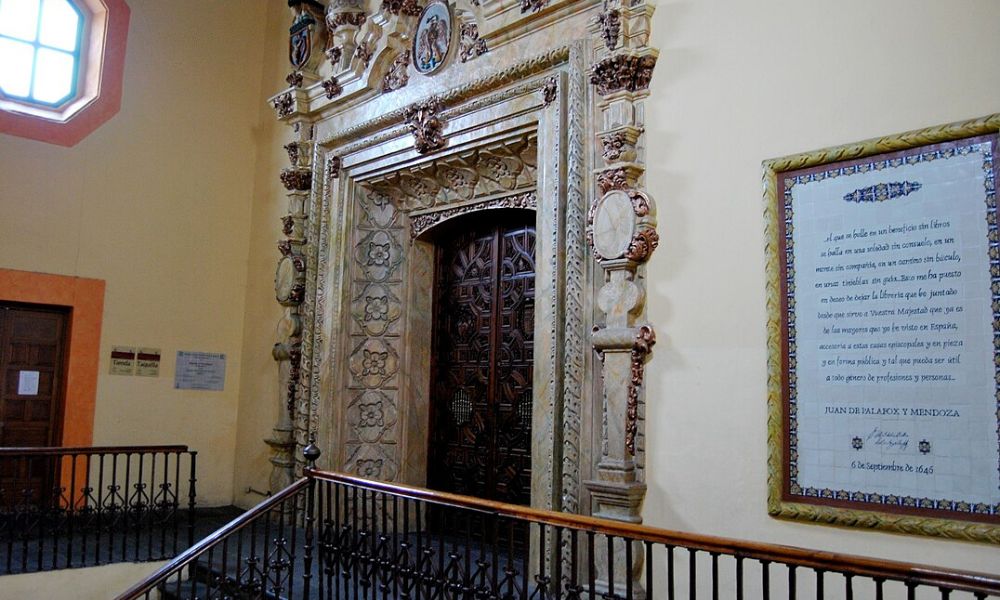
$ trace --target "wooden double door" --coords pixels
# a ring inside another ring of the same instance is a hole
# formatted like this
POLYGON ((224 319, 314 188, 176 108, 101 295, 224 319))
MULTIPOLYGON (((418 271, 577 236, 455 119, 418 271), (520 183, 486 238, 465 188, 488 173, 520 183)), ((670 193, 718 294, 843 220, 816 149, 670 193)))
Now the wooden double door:
POLYGON ((474 221, 466 221, 437 240, 431 404, 431 425, 427 484, 434 489, 516 504, 530 504, 531 475, 533 344, 535 297, 535 230, 533 213, 516 211, 492 214, 474 221))

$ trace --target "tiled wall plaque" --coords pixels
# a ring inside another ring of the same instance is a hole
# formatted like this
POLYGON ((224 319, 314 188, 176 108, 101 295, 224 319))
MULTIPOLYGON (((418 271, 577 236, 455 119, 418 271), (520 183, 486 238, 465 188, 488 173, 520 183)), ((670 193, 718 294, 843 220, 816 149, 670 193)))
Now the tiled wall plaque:
POLYGON ((856 158, 783 169, 770 162, 773 189, 768 212, 774 217, 770 249, 773 291, 771 307, 772 401, 780 416, 780 424, 772 423, 772 454, 779 451, 782 461, 772 472, 772 513, 843 523, 858 521, 856 511, 886 512, 896 516, 866 521, 911 531, 994 540, 1000 533, 1000 254, 996 207, 997 135, 994 131, 964 131, 971 134, 952 139, 915 135, 906 138, 925 142, 891 147, 856 158))

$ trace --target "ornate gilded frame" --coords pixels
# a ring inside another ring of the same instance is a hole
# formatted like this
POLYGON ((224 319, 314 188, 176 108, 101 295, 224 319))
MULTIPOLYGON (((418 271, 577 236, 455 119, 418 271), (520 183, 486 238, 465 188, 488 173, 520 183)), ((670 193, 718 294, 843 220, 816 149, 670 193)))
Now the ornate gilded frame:
POLYGON ((789 500, 786 466, 789 456, 785 425, 786 414, 784 400, 785 379, 787 375, 783 336, 782 259, 781 220, 784 214, 779 203, 779 174, 806 168, 907 150, 929 145, 946 143, 974 137, 1000 134, 1000 113, 981 118, 923 129, 766 161, 763 166, 766 254, 766 293, 768 320, 768 513, 776 518, 800 520, 820 524, 855 527, 1000 544, 1000 524, 849 508, 789 500))

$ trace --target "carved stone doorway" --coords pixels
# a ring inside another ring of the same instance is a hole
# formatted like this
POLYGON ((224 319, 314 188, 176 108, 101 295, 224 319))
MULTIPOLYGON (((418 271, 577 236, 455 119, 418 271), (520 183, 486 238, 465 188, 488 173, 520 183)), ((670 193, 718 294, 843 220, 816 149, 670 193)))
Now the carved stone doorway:
POLYGON ((535 215, 531 211, 489 211, 450 223, 434 236, 436 250, 434 327, 431 378, 429 454, 427 481, 430 488, 506 502, 528 505, 531 499, 532 392, 535 298, 535 215))

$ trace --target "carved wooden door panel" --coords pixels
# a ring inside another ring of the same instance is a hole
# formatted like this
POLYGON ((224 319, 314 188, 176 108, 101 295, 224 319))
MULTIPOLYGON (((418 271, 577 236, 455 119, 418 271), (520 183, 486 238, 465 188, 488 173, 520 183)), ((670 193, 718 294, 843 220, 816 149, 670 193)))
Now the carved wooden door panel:
MULTIPOLYGON (((0 304, 0 447, 25 447, 56 446, 60 444, 63 407, 63 350, 66 331, 67 313, 61 310, 0 304)), ((32 501, 44 501, 50 491, 57 475, 53 461, 39 459, 0 465, 0 488, 13 491, 18 497, 7 494, 6 503, 26 500, 19 493, 28 489, 32 501)))
POLYGON ((431 422, 428 485, 436 489, 518 504, 530 504, 532 387, 535 275, 535 228, 530 215, 518 215, 468 228, 438 243, 435 300, 434 366, 431 389, 431 422))

